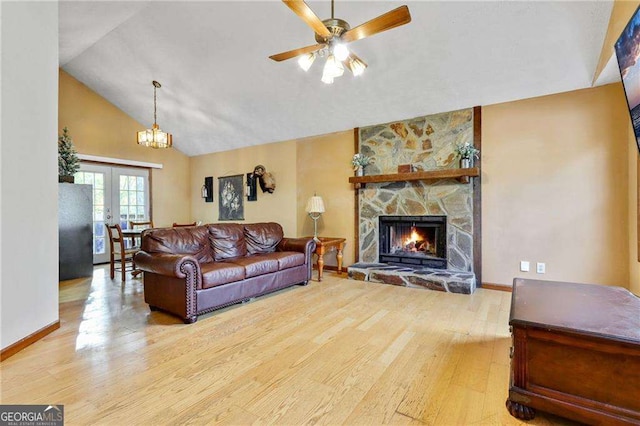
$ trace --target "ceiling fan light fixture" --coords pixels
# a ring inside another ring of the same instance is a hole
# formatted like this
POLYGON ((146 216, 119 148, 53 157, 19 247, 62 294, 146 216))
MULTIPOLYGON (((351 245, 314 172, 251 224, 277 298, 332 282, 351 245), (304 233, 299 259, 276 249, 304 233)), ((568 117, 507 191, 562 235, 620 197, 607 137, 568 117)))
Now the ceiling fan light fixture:
POLYGON ((351 59, 350 64, 350 68, 354 76, 358 76, 362 75, 367 66, 364 62, 357 58, 353 59, 351 59))
POLYGON ((323 73, 321 80, 323 83, 328 84, 333 84, 334 80, 334 79, 332 76, 328 75, 325 73, 323 73))
POLYGON ((335 78, 341 76, 344 72, 343 64, 356 76, 360 76, 367 67, 366 63, 360 59, 345 46, 347 44, 384 32, 411 22, 411 17, 408 6, 404 5, 382 14, 364 23, 353 28, 345 21, 334 16, 334 0, 331 0, 331 19, 320 20, 314 12, 304 0, 282 0, 284 4, 308 25, 314 32, 316 44, 280 53, 268 57, 277 62, 298 57, 302 55, 307 57, 297 59, 300 65, 306 72, 315 58, 308 55, 309 51, 322 58, 327 57, 323 70, 322 81, 327 84, 331 84, 335 78))
POLYGON ((325 74, 333 78, 342 76, 344 72, 344 67, 340 61, 336 60, 335 56, 331 54, 327 59, 323 71, 323 78, 325 74))
POLYGON ((310 53, 308 54, 302 55, 298 60, 299 65, 305 72, 308 71, 315 60, 316 56, 315 53, 310 53))
POLYGON ((152 128, 137 132, 137 143, 142 146, 154 148, 170 148, 172 145, 172 134, 162 131, 157 124, 157 116, 156 89, 161 87, 160 83, 154 80, 152 83, 154 87, 154 121, 152 128))
POLYGON ((349 51, 345 44, 341 43, 335 43, 333 46, 333 54, 338 61, 342 61, 346 60, 349 56, 350 52, 349 51))

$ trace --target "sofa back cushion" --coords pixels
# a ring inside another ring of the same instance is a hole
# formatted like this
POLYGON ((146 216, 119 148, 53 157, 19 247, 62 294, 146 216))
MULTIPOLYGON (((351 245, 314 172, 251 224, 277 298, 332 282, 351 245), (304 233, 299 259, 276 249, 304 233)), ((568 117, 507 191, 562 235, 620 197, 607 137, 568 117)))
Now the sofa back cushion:
POLYGON ((161 253, 191 255, 195 257, 199 263, 211 262, 213 258, 209 240, 209 233, 206 226, 197 226, 185 228, 166 228, 148 229, 143 232, 141 247, 142 250, 150 253, 161 253))
POLYGON ((283 237, 283 230, 280 224, 271 222, 265 223, 248 224, 244 225, 244 234, 246 240, 248 255, 270 253, 275 251, 276 247, 283 237))
POLYGON ((242 224, 229 223, 221 224, 214 224, 208 225, 210 243, 212 248, 213 259, 217 261, 235 258, 247 256, 247 251, 243 226, 242 224))

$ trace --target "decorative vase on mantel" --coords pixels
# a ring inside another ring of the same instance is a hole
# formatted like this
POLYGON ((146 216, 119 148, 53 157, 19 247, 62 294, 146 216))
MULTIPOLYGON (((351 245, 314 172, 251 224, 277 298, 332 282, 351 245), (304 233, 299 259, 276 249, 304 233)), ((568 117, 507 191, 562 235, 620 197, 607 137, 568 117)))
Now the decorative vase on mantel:
POLYGON ((472 159, 470 158, 461 158, 460 163, 460 168, 470 168, 473 166, 472 159))
POLYGON ((361 177, 364 176, 364 167, 362 166, 358 166, 356 169, 356 175, 357 177, 361 177))

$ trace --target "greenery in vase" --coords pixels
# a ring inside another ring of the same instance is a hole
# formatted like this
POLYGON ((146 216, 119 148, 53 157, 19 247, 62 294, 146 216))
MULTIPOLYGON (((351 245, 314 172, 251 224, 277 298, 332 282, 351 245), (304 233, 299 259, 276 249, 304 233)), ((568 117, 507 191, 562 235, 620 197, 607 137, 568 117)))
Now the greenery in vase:
POLYGON ((371 158, 359 153, 355 153, 353 157, 351 162, 355 172, 359 167, 363 167, 371 163, 371 158))
POLYGON ((63 128, 63 134, 58 139, 58 158, 59 176, 72 176, 80 169, 80 161, 77 155, 77 151, 75 150, 71 136, 69 135, 67 127, 63 128))
POLYGON ((467 143, 460 145, 456 145, 456 152, 458 156, 462 159, 466 159, 479 158, 480 151, 474 147, 474 146, 467 142, 467 143))

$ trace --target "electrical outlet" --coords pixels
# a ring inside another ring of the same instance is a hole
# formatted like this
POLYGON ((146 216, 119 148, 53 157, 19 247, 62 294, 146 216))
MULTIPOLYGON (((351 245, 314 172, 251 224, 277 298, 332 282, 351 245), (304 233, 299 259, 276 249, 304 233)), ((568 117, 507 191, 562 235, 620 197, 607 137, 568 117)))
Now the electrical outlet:
POLYGON ((536 265, 536 272, 539 274, 544 274, 546 271, 546 267, 545 263, 539 262, 536 265))
POLYGON ((530 268, 530 264, 529 261, 521 261, 520 264, 520 271, 525 272, 529 272, 530 268))

